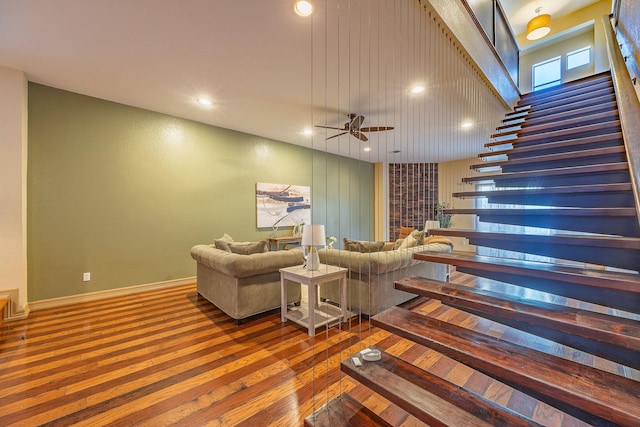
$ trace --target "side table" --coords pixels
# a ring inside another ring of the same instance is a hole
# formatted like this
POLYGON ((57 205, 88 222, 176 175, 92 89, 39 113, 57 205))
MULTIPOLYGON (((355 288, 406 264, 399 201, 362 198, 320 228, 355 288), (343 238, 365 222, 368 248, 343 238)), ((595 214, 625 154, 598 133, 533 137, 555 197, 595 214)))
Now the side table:
POLYGON ((315 336, 315 328, 335 322, 344 321, 350 313, 346 309, 346 286, 347 268, 321 264, 319 269, 314 271, 308 271, 302 265, 279 269, 281 276, 281 321, 284 322, 288 319, 308 328, 309 336, 315 336), (308 285, 308 306, 288 310, 286 296, 286 280, 308 285), (339 280, 341 300, 339 308, 327 303, 319 303, 318 299, 317 286, 333 280, 339 280))

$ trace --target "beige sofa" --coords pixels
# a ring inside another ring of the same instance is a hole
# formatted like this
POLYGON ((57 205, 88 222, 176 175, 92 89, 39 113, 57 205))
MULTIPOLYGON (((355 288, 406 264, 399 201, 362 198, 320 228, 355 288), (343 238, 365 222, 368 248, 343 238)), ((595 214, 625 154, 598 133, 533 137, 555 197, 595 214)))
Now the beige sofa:
MULTIPOLYGON (((348 291, 347 304, 350 310, 356 313, 371 316, 391 307, 413 299, 416 295, 394 289, 394 282, 405 277, 417 276, 445 280, 447 272, 445 264, 441 264, 415 260, 412 255, 417 252, 431 251, 451 253, 452 244, 444 238, 427 238, 426 244, 403 248, 370 252, 363 252, 323 248, 319 253, 321 263, 349 268, 347 284, 348 291)), ((336 303, 340 301, 338 282, 332 282, 321 287, 319 294, 322 299, 336 303)))
MULTIPOLYGON (((263 252, 246 254, 231 252, 223 249, 219 249, 214 245, 196 245, 191 250, 192 258, 197 261, 197 292, 235 320, 238 325, 248 317, 278 308, 281 304, 280 294, 280 268, 304 264, 304 253, 300 250, 263 252)), ((301 288, 299 283, 287 282, 287 303, 299 303, 301 298, 301 288)))

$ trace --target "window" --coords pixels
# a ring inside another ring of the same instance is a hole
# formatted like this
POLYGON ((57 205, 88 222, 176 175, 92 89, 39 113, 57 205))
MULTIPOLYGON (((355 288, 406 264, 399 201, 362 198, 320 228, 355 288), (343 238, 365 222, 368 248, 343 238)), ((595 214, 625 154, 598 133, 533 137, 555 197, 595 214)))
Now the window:
POLYGON ((566 54, 567 66, 567 70, 568 70, 589 64, 591 61, 591 46, 586 47, 570 52, 566 54))
POLYGON ((561 57, 559 56, 533 65, 532 69, 533 75, 533 91, 539 90, 558 85, 561 83, 561 57))

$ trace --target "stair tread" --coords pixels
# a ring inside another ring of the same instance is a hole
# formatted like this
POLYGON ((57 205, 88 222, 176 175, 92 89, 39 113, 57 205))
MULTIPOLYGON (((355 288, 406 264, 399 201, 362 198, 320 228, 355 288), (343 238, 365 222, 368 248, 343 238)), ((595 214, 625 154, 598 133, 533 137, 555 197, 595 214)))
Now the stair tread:
POLYGON ((480 222, 534 227, 577 232, 595 233, 610 235, 624 235, 630 237, 640 237, 640 225, 634 208, 553 208, 478 208, 456 209, 445 209, 443 213, 454 215, 477 215, 480 222))
POLYGON ((562 358, 537 351, 439 320, 425 316, 397 307, 393 307, 371 318, 372 324, 437 351, 499 380, 530 395, 586 421, 606 421, 623 425, 640 425, 640 382, 603 371, 562 358))
POLYGON ((595 85, 606 83, 612 83, 611 73, 608 71, 604 71, 604 72, 588 76, 580 79, 567 82, 562 85, 536 91, 533 91, 522 95, 521 100, 529 100, 564 92, 578 88, 592 87, 595 85))
POLYGON ((556 112, 550 112, 549 114, 537 116, 533 115, 528 115, 526 118, 522 117, 522 122, 516 123, 506 124, 506 122, 513 122, 517 118, 507 119, 503 120, 503 124, 497 127, 496 130, 504 129, 515 126, 527 127, 569 118, 573 118, 592 114, 603 111, 617 111, 617 103, 613 100, 606 100, 605 102, 593 105, 579 106, 568 111, 564 110, 556 112))
POLYGON ((347 393, 343 393, 338 397, 333 399, 310 415, 304 419, 304 425, 310 427, 327 427, 338 426, 365 427, 384 426, 389 427, 393 426, 369 409, 357 401, 347 393))
POLYGON ((516 165, 549 162, 561 160, 567 158, 572 159, 581 158, 598 157, 606 155, 619 154, 626 155, 625 147, 621 145, 620 146, 597 148, 548 154, 544 154, 530 157, 520 157, 512 159, 491 161, 487 161, 479 164, 470 165, 472 169, 480 169, 497 166, 516 165))
POLYGON ((521 129, 516 129, 509 131, 502 132, 491 135, 491 138, 501 137, 511 135, 517 135, 521 137, 525 136, 531 133, 536 134, 541 132, 545 132, 549 130, 554 130, 567 129, 581 126, 586 123, 590 124, 597 123, 607 120, 614 120, 619 117, 616 109, 612 111, 605 111, 562 120, 561 122, 553 122, 538 124, 529 124, 528 120, 525 120, 524 125, 521 129))
POLYGON ((553 99, 549 98, 550 99, 531 100, 530 102, 519 104, 518 107, 530 106, 529 112, 536 112, 545 110, 559 106, 563 106, 570 108, 572 104, 581 102, 582 101, 592 101, 596 97, 608 94, 614 94, 614 89, 612 85, 610 86, 603 86, 587 93, 577 91, 558 98, 553 99))
POLYGON ((620 236, 596 235, 566 234, 557 234, 553 235, 545 234, 535 234, 531 232, 526 234, 516 233, 481 231, 448 228, 433 230, 437 235, 466 237, 470 239, 477 238, 490 238, 494 240, 516 240, 525 243, 540 243, 549 245, 584 246, 614 249, 640 250, 640 238, 620 236))
POLYGON ((379 362, 364 362, 361 367, 356 367, 350 357, 341 363, 341 370, 427 424, 464 426, 468 425, 479 426, 531 426, 539 424, 491 401, 477 394, 449 382, 383 351, 379 362))
POLYGON ((636 356, 640 349, 640 321, 532 299, 521 296, 512 295, 419 277, 406 277, 395 282, 395 289, 439 300, 447 305, 476 314, 561 343, 637 369, 640 367, 640 357, 636 356))
POLYGON ((553 176, 573 175, 603 173, 612 173, 616 171, 628 171, 629 169, 627 162, 619 162, 617 163, 610 163, 594 165, 578 166, 567 167, 547 169, 543 169, 535 171, 517 172, 508 172, 496 174, 486 174, 470 177, 465 177, 461 180, 466 183, 490 181, 510 180, 528 177, 532 178, 539 177, 545 178, 553 176))
MULTIPOLYGON (((481 266, 484 268, 518 274, 524 274, 529 277, 565 281, 600 289, 613 289, 640 295, 640 275, 636 274, 592 269, 540 262, 469 254, 451 254, 426 251, 414 254, 414 258, 418 260, 445 263, 461 267, 477 268, 481 266)), ((436 234, 440 229, 436 229, 436 234)))
POLYGON ((477 156, 480 158, 489 157, 502 154, 507 155, 514 155, 527 154, 561 149, 564 152, 593 144, 611 142, 623 145, 622 135, 621 131, 608 134, 577 138, 525 146, 518 146, 516 141, 514 141, 513 148, 501 150, 481 153, 477 156))
POLYGON ((569 99, 575 97, 580 97, 585 95, 585 90, 592 92, 607 89, 613 89, 613 81, 607 79, 582 85, 564 86, 548 92, 535 92, 528 96, 523 96, 515 106, 540 105, 551 102, 556 102, 563 99, 569 99))
POLYGON ((529 111, 527 110, 525 115, 518 116, 515 111, 505 114, 505 119, 501 120, 503 122, 515 120, 526 117, 526 120, 544 118, 548 116, 561 114, 569 108, 574 109, 588 108, 590 106, 596 105, 609 102, 615 102, 615 95, 611 93, 603 93, 590 99, 575 101, 568 105, 560 105, 538 111, 529 111))
POLYGON ((595 193, 627 192, 632 190, 632 183, 616 183, 612 184, 579 185, 575 186, 563 186, 539 188, 503 189, 478 191, 460 192, 453 193, 453 196, 458 198, 473 197, 505 196, 512 195, 539 195, 562 194, 595 193))
POLYGON ((627 217, 636 218, 636 212, 634 208, 619 208, 615 207, 613 208, 544 208, 534 209, 512 208, 477 208, 455 209, 445 209, 442 213, 455 215, 460 214, 471 214, 478 215, 482 214, 493 215, 534 216, 561 216, 578 217, 582 216, 587 217, 597 217, 601 216, 608 217, 627 217))
POLYGON ((540 143, 540 141, 550 140, 549 142, 556 140, 573 139, 577 138, 581 135, 595 132, 599 134, 615 132, 620 132, 620 120, 613 120, 603 123, 592 124, 550 131, 538 134, 521 136, 517 138, 500 141, 494 141, 483 144, 487 148, 508 144, 518 144, 521 146, 532 143, 540 143))

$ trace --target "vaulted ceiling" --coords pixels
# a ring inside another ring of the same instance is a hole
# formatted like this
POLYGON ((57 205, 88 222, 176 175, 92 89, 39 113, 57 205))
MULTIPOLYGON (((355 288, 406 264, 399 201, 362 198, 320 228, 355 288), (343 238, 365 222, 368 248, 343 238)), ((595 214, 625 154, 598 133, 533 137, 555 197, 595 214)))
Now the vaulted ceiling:
MULTIPOLYGON (((23 70, 30 81, 74 92, 264 137, 369 161, 435 161, 469 157, 477 153, 477 147, 470 148, 460 127, 466 121, 477 124, 476 132, 488 133, 497 123, 482 123, 467 106, 470 100, 452 101, 446 94, 457 88, 467 91, 463 77, 437 71, 440 56, 419 59, 436 64, 429 78, 410 71, 416 60, 415 56, 391 53, 398 40, 391 37, 385 19, 413 6, 387 0, 328 0, 317 5, 313 18, 302 18, 292 13, 292 0, 129 0, 0 0, 0 66, 23 70), (326 140, 335 131, 318 129, 314 124, 343 127, 351 112, 366 115, 364 126, 395 126, 394 131, 369 133, 371 151, 363 152, 364 145, 348 135, 326 140), (435 137, 431 140, 454 137, 464 142, 441 150, 412 150, 406 143, 426 133, 435 137), (420 81, 428 87, 423 96, 431 98, 413 113, 405 92, 413 84, 420 81), (409 113, 419 115, 424 122, 415 133, 407 130, 413 119, 409 113), (345 80, 333 74, 336 67, 353 68, 345 80), (195 101, 202 96, 211 98, 213 105, 205 107, 195 101), (315 86, 332 87, 331 91, 312 88, 312 80, 315 86), (441 118, 442 111, 460 111, 441 118), (303 134, 303 129, 313 129, 313 136, 303 134)), ((531 15, 523 4, 545 3, 551 12, 566 13, 593 1, 543 0, 532 2, 502 0, 517 33, 531 15)), ((422 30, 414 21, 393 21, 394 28, 422 30)))

